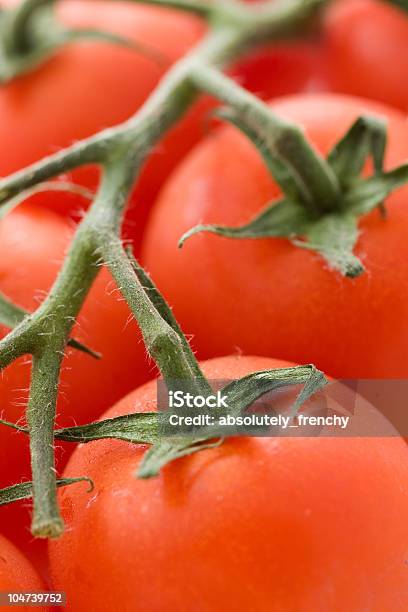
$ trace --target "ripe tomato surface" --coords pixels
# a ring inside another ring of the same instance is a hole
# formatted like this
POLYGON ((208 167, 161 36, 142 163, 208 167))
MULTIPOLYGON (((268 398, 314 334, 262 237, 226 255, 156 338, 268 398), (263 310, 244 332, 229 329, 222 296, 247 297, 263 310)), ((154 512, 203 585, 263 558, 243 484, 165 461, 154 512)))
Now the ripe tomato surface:
POLYGON ((326 81, 325 62, 323 61, 321 48, 318 42, 313 40, 308 41, 288 40, 283 42, 277 42, 262 47, 245 56, 234 64, 230 71, 239 84, 263 99, 268 99, 300 92, 324 90, 327 86, 326 81))
POLYGON ((327 75, 331 88, 336 91, 367 97, 393 105, 408 112, 408 86, 406 76, 408 72, 408 13, 382 0, 338 0, 329 5, 324 22, 324 40, 323 51, 327 65, 327 75))
MULTIPOLYGON (((110 2, 87 0, 66 0, 57 4, 57 17, 66 27, 93 28, 118 34, 141 46, 142 50, 126 48, 106 42, 82 41, 67 45, 40 67, 0 88, 0 138, 3 152, 0 156, 0 175, 7 175, 98 131, 124 121, 140 107, 168 68, 201 39, 204 29, 202 21, 189 14, 164 8, 139 5, 127 2, 110 2)), ((193 111, 183 129, 183 139, 173 133, 158 149, 140 182, 134 196, 141 211, 139 222, 143 219, 155 188, 181 156, 201 135, 201 124, 193 111)), ((87 205, 87 201, 74 194, 51 193, 35 196, 35 202, 58 211, 75 215, 87 205)), ((75 172, 70 179, 93 190, 97 185, 99 172, 97 168, 88 166, 75 172)))
MULTIPOLYGON (((195 149, 174 174, 164 188, 153 211, 144 242, 143 261, 171 305, 185 332, 194 336, 194 346, 202 358, 231 353, 238 348, 247 354, 278 355, 300 363, 310 362, 338 378, 405 378, 408 373, 408 319, 406 262, 408 257, 408 228, 407 187, 399 189, 387 201, 388 218, 384 221, 376 210, 360 220, 361 233, 355 250, 368 270, 355 280, 348 279, 329 269, 321 257, 282 239, 233 240, 207 234, 193 236, 180 251, 177 247, 178 239, 190 228, 200 223, 213 223, 236 226, 246 223, 280 195, 278 189, 253 145, 235 129, 228 127, 215 133, 195 149)), ((408 131, 405 119, 400 113, 382 105, 360 99, 330 94, 318 94, 277 100, 271 107, 278 115, 299 123, 314 146, 326 154, 358 116, 365 113, 384 116, 388 119, 389 139, 386 160, 387 167, 394 167, 408 158, 408 131)))
POLYGON ((203 32, 203 22, 185 13, 156 7, 142 6, 120 1, 112 4, 97 0, 67 0, 57 4, 57 19, 67 27, 98 29, 120 35, 137 45, 134 50, 112 43, 86 40, 65 45, 53 57, 46 59, 42 65, 26 75, 20 76, 1 88, 0 100, 2 141, 7 147, 8 155, 1 159, 1 174, 8 174, 78 140, 124 120, 140 106, 156 85, 162 74, 200 38, 203 32))
MULTIPOLYGON (((74 337, 102 354, 100 361, 76 350, 68 348, 63 362, 58 410, 58 423, 68 425, 92 420, 135 386, 147 380, 153 373, 152 366, 145 361, 145 351, 138 328, 126 304, 121 298, 114 282, 106 270, 102 270, 88 296, 73 332, 74 337)), ((72 223, 46 209, 27 204, 16 209, 0 222, 0 290, 18 305, 30 310, 35 308, 53 282, 73 234, 72 223)), ((28 357, 23 357, 0 373, 0 411, 2 418, 14 422, 23 421, 30 375, 30 361, 28 357)), ((0 487, 11 485, 23 478, 30 479, 28 444, 26 436, 0 425, 0 487)), ((15 534, 14 516, 19 505, 22 509, 18 511, 25 524, 21 526, 21 538, 29 537, 27 503, 0 508, 0 519, 8 535, 15 534)), ((66 460, 70 446, 66 445, 63 452, 59 452, 59 467, 66 460)), ((4 336, 7 330, 0 326, 0 337, 4 336)))
MULTIPOLYGON (((408 581, 405 562, 408 527, 401 517, 408 508, 408 449, 399 438, 230 438, 216 449, 203 451, 166 466, 157 478, 139 481, 134 475, 145 448, 118 441, 104 440, 78 446, 71 458, 65 476, 86 472, 96 483, 92 494, 81 483, 61 490, 59 497, 67 528, 61 539, 50 542, 51 575, 54 589, 66 590, 70 608, 78 612, 91 608, 103 611, 119 608, 125 612, 155 611, 217 612, 223 610, 266 612, 297 610, 304 612, 360 612, 364 609, 404 611, 408 581)), ((286 362, 266 358, 234 356, 212 360, 202 365, 209 379, 233 379, 261 369, 287 366, 286 362)), ((128 395, 103 416, 110 417, 131 412, 150 410, 155 408, 156 389, 154 381, 128 395)))
MULTIPOLYGON (((41 579, 32 565, 16 547, 2 535, 0 535, 0 592, 4 593, 9 592, 18 592, 33 593, 40 591, 44 591, 45 587, 41 579)), ((19 609, 26 611, 33 610, 32 606, 26 606, 20 605, 19 609)), ((49 609, 45 606, 36 606, 35 609, 44 612, 49 609)))

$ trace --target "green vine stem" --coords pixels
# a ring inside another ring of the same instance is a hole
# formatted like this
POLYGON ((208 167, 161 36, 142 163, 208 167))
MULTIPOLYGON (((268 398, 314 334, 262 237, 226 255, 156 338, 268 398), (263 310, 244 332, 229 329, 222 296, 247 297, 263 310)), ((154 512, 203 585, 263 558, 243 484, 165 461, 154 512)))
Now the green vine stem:
POLYGON ((204 395, 212 392, 211 388, 198 367, 190 347, 182 344, 178 333, 161 317, 153 317, 154 305, 137 277, 120 239, 114 235, 106 237, 106 241, 100 249, 103 259, 106 263, 139 324, 147 350, 156 363, 165 381, 169 383, 181 380, 194 381, 195 392, 204 395))
MULTIPOLYGON (((147 299, 138 271, 119 240, 123 212, 133 183, 146 156, 161 137, 186 111, 201 90, 208 90, 232 106, 254 105, 256 113, 266 121, 271 139, 280 140, 285 134, 302 149, 302 154, 314 167, 322 170, 321 183, 329 191, 328 169, 300 134, 297 127, 280 121, 268 108, 251 96, 247 98, 240 88, 228 80, 221 79, 218 92, 216 67, 221 66, 261 40, 277 37, 305 26, 321 4, 322 0, 273 0, 262 9, 234 3, 214 3, 209 19, 212 24, 207 38, 169 71, 155 91, 136 115, 118 127, 106 130, 0 181, 0 204, 6 205, 10 200, 52 177, 89 163, 102 165, 102 181, 89 212, 78 227, 67 256, 55 283, 45 300, 35 312, 25 317, 0 343, 0 368, 4 368, 21 355, 30 354, 34 357, 28 412, 33 474, 33 534, 42 537, 57 537, 63 529, 56 501, 56 480, 52 447, 58 380, 62 355, 69 338, 73 324, 101 265, 106 264, 110 269, 141 327, 149 350, 156 361, 165 379, 170 380, 175 376, 195 381, 198 391, 205 393, 210 390, 186 342, 182 340, 167 316, 157 318, 157 301, 147 299), (168 360, 168 350, 174 358, 168 360)), ((286 157, 296 163, 287 150, 286 157)))
POLYGON ((257 130, 262 125, 263 138, 266 147, 291 169, 292 174, 296 178, 299 190, 313 213, 329 211, 335 209, 340 193, 337 178, 327 162, 316 152, 311 148, 304 135, 297 127, 272 113, 268 107, 255 96, 238 85, 231 79, 212 67, 200 65, 193 73, 193 80, 199 88, 213 95, 234 109, 248 128, 257 130), (319 205, 319 210, 314 209, 319 205))
POLYGON ((27 418, 30 437, 30 445, 33 486, 33 500, 41 499, 41 503, 35 503, 32 522, 32 529, 34 534, 39 533, 45 537, 61 535, 63 528, 63 523, 59 513, 56 497, 56 483, 54 457, 54 423, 59 374, 63 353, 64 343, 53 340, 53 345, 48 347, 39 355, 33 355, 30 395, 27 412, 27 418))
POLYGON ((9 26, 7 40, 7 45, 10 52, 25 54, 30 49, 31 43, 31 25, 33 17, 40 10, 45 7, 49 7, 53 4, 53 0, 26 0, 18 5, 15 10, 9 13, 9 26))

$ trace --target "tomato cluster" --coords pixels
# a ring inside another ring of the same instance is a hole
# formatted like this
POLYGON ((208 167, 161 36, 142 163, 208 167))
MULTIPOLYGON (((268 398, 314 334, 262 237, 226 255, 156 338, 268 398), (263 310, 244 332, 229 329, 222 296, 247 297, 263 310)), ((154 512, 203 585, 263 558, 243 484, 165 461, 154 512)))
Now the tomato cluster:
MULTIPOLYGON (((30 512, 26 502, 0 508, 0 591, 65 591, 70 611, 92 610, 217 612, 221 610, 298 611, 402 612, 407 609, 408 491, 408 448, 395 431, 387 438, 236 438, 167 465, 156 479, 144 480, 134 478, 146 447, 108 438, 81 445, 57 444, 57 470, 65 477, 88 476, 95 485, 91 494, 84 482, 60 490, 59 496, 66 532, 46 548, 29 535, 30 512), (35 571, 16 544, 38 565, 35 571)), ((222 126, 212 117, 219 102, 203 95, 150 153, 129 197, 122 233, 167 300, 210 379, 237 379, 259 370, 287 367, 293 363, 313 363, 333 378, 400 379, 408 377, 408 326, 407 278, 408 187, 403 186, 385 200, 386 219, 376 209, 360 219, 356 252, 366 269, 358 279, 344 278, 316 254, 284 238, 235 240, 206 234, 194 236, 179 250, 180 236, 200 223, 239 227, 283 195, 253 143, 233 126, 222 126)), ((131 44, 123 45, 96 39, 70 42, 31 71, 0 86, 0 176, 6 176, 99 131, 125 121, 141 107, 170 67, 205 37, 207 26, 202 18, 182 11, 127 2, 63 0, 57 4, 57 19, 66 27, 92 28, 118 34, 131 44)), ((275 114, 300 126, 315 150, 325 157, 358 117, 369 114, 387 121, 386 171, 408 160, 408 14, 385 0, 335 0, 324 9, 318 27, 304 39, 294 38, 262 45, 231 64, 227 70, 234 81, 269 104, 275 114)), ((156 410, 156 369, 147 354, 140 330, 108 269, 101 269, 70 335, 101 358, 68 346, 63 358, 57 407, 58 428, 132 413, 156 410)), ((47 191, 32 196, 0 219, 0 294, 32 313, 48 294, 99 183, 100 167, 87 165, 55 180, 83 187, 88 191, 47 191)), ((24 425, 32 361, 24 355, 0 373, 0 417, 24 425)), ((0 488, 31 478, 28 436, 0 426, 0 488)), ((0 339, 10 330, 0 323, 0 339)))

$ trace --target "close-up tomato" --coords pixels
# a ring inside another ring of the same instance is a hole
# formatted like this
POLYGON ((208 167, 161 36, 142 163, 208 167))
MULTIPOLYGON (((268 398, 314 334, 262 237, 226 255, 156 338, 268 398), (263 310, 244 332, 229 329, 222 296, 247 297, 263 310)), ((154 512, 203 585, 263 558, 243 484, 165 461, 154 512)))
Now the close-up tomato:
POLYGON ((408 207, 408 91, 405 83, 408 17, 403 0, 145 0, 0 0, 0 365, 0 606, 54 610, 55 593, 62 593, 58 608, 73 612, 287 612, 406 612, 408 605, 408 429, 405 425, 408 336, 408 207))
MULTIPOLYGON (((0 535, 0 593, 4 594, 33 593, 44 591, 45 587, 41 579, 34 568, 19 550, 8 540, 2 535, 0 535)), ((20 601, 18 609, 26 611, 32 610, 31 605, 23 606, 20 601)), ((46 606, 37 605, 35 609, 45 612, 49 608, 46 606)), ((1 602, 4 604, 0 606, 5 608, 5 602, 1 602)))
MULTIPOLYGON (((195 16, 165 8, 137 5, 130 2, 113 2, 86 0, 66 0, 57 3, 57 19, 66 27, 81 29, 90 28, 118 35, 134 44, 135 48, 105 41, 85 40, 65 45, 39 68, 0 87, 0 139, 2 146, 0 157, 0 175, 7 175, 83 138, 128 119, 144 102, 166 70, 190 48, 199 41, 204 31, 203 23, 195 16)), ((156 193, 154 184, 159 185, 183 153, 197 141, 202 133, 202 125, 197 117, 200 108, 189 115, 182 129, 183 138, 173 134, 161 145, 137 186, 134 197, 138 204, 137 224, 133 217, 129 221, 135 234, 147 213, 148 207, 156 193)), ((79 211, 87 207, 88 201, 78 195, 59 192, 35 196, 35 203, 76 217, 79 211)), ((99 173, 96 167, 87 166, 74 172, 71 177, 65 177, 91 189, 96 188, 99 173)))
MULTIPOLYGON (((87 472, 96 486, 91 494, 83 484, 75 485, 59 493, 67 530, 63 536, 50 544, 51 572, 54 588, 66 591, 73 611, 121 609, 125 612, 171 610, 217 611, 228 610, 327 612, 345 610, 360 612, 365 609, 405 611, 407 589, 406 552, 408 528, 401 518, 408 510, 408 448, 400 439, 266 438, 232 438, 216 449, 203 451, 166 467, 158 478, 146 481, 134 477, 144 449, 124 442, 103 440, 79 446, 71 458, 65 476, 87 472)), ((288 365, 278 360, 236 356, 212 360, 202 366, 209 379, 235 379, 256 370, 288 365)), ((134 391, 103 416, 107 417, 154 409, 156 392, 154 381, 134 391)))
POLYGON ((298 92, 317 91, 324 89, 326 85, 325 64, 323 60, 321 49, 317 41, 303 41, 290 40, 283 42, 279 42, 262 47, 237 61, 231 69, 231 73, 240 85, 263 99, 269 99, 298 92))
POLYGON ((406 77, 408 70, 408 16, 401 8, 394 6, 384 0, 337 0, 328 6, 323 29, 323 48, 329 85, 335 91, 361 96, 384 102, 399 108, 404 111, 408 112, 408 87, 406 77))
MULTIPOLYGON (((234 128, 225 128, 215 133, 193 151, 166 184, 154 208, 144 241, 143 262, 170 303, 185 333, 193 335, 195 347, 201 357, 227 354, 238 349, 247 354, 278 354, 287 359, 299 362, 313 362, 321 369, 341 378, 404 378, 408 371, 406 356, 408 347, 406 262, 408 255, 406 235, 408 231, 407 187, 398 190, 385 202, 388 213, 385 220, 376 211, 361 219, 357 250, 368 271, 353 281, 328 268, 319 256, 282 239, 233 240, 205 234, 191 237, 180 251, 178 241, 185 232, 199 223, 237 226, 246 223, 278 196, 279 191, 260 156, 250 142, 234 128)), ((387 167, 393 167, 408 158, 408 127, 404 117, 390 108, 360 99, 329 94, 290 97, 271 104, 272 110, 282 117, 298 122, 317 149, 325 155, 359 115, 372 114, 388 119, 387 167)))
MULTIPOLYGON (((145 352, 138 329, 108 272, 103 269, 98 277, 88 297, 73 331, 73 337, 102 355, 99 360, 69 347, 62 366, 57 422, 61 425, 71 425, 87 422, 95 418, 124 394, 154 375, 154 367, 146 361, 145 352)), ((51 211, 28 204, 15 209, 0 222, 0 291, 20 306, 33 311, 49 289, 59 269, 73 234, 72 224, 51 211)), ((28 357, 22 357, 0 373, 0 410, 2 418, 14 422, 23 422, 30 378, 30 361, 28 357)), ((4 426, 0 426, 0 486, 6 486, 30 477, 27 436, 14 432, 4 426)), ((0 508, 0 516, 7 532, 15 530, 15 526, 6 518, 15 514, 15 506, 0 508)), ((67 460, 68 446, 59 457, 59 466, 67 460)), ((29 516, 25 508, 26 521, 24 528, 28 535, 29 516)), ((0 337, 4 336, 7 330, 0 326, 0 337)))

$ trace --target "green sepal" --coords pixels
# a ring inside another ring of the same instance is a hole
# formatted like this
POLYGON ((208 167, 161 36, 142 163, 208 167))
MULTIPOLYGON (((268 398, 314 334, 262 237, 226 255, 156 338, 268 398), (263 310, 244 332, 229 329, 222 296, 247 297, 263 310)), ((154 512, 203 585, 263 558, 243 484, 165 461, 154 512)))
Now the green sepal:
POLYGON ((408 183, 408 162, 392 170, 364 180, 356 181, 346 193, 343 201, 344 205, 344 209, 355 215, 363 215, 369 213, 385 200, 392 192, 408 183))
POLYGON ((324 374, 313 365, 308 365, 304 366, 300 366, 255 372, 232 382, 222 389, 223 394, 228 396, 227 404, 233 408, 230 412, 233 416, 237 416, 241 414, 255 401, 267 393, 285 387, 299 385, 304 385, 294 402, 293 407, 294 415, 298 411, 301 406, 313 395, 327 384, 327 380, 324 374))
POLYGON ((212 225, 202 225, 194 227, 181 238, 179 246, 183 245, 186 240, 196 233, 203 232, 213 233, 219 236, 238 239, 251 238, 272 238, 277 237, 290 238, 296 246, 313 250, 321 255, 331 267, 348 277, 356 277, 364 271, 363 265, 353 253, 354 248, 358 237, 357 216, 347 213, 330 213, 323 216, 319 219, 313 219, 304 207, 295 202, 284 200, 270 206, 248 224, 240 227, 231 227, 212 225))
POLYGON ((269 171, 288 199, 302 199, 302 193, 297 184, 296 179, 292 175, 289 168, 280 160, 278 156, 274 155, 264 138, 248 125, 248 123, 241 118, 237 111, 231 108, 222 108, 213 113, 218 117, 230 123, 240 130, 254 145, 261 155, 269 171))
MULTIPOLYGON (((11 486, 0 490, 0 506, 6 505, 22 500, 31 498, 33 493, 33 482, 25 482, 17 484, 11 486)), ((77 478, 73 478, 57 479, 57 486, 60 487, 67 486, 81 482, 88 482, 90 486, 89 491, 92 491, 93 487, 94 487, 93 482, 89 477, 79 477, 77 478)))
POLYGON ((353 124, 346 134, 335 146, 329 154, 327 160, 335 173, 342 187, 348 186, 355 178, 359 177, 367 159, 371 156, 373 160, 375 174, 382 174, 387 140, 387 126, 385 121, 380 118, 372 116, 360 116, 353 124))
MULTIPOLYGON (((102 420, 83 425, 64 428, 54 430, 54 438, 68 442, 79 443, 88 443, 96 440, 105 439, 116 439, 121 440, 135 444, 154 444, 160 440, 162 428, 165 424, 167 416, 159 412, 139 412, 102 420)), ((0 425, 6 426, 17 431, 29 435, 29 428, 0 418, 0 425)))
POLYGON ((154 444, 160 440, 160 425, 163 418, 163 414, 155 412, 147 412, 145 413, 135 413, 99 421, 85 425, 72 427, 56 430, 54 435, 56 439, 72 442, 85 443, 100 439, 113 438, 129 442, 133 444, 154 444))
MULTIPOLYGON (((324 375, 312 365, 288 368, 268 370, 256 372, 230 383, 223 388, 222 392, 228 395, 229 415, 239 415, 256 400, 272 390, 288 386, 303 384, 303 389, 298 395, 293 406, 293 415, 303 403, 325 385, 327 381, 324 375)), ((194 438, 186 436, 179 438, 172 437, 161 441, 150 448, 144 456, 137 473, 138 478, 148 478, 157 475, 162 467, 173 460, 219 445, 228 433, 215 427, 200 430, 194 438)))
POLYGON ((187 438, 169 438, 169 441, 165 440, 153 446, 145 453, 136 473, 136 478, 146 479, 157 476, 162 468, 169 463, 177 459, 208 449, 216 448, 222 444, 223 439, 218 439, 207 442, 207 438, 198 438, 193 441, 187 438))
POLYGON ((339 271, 342 275, 351 278, 357 277, 364 272, 364 267, 361 261, 354 255, 353 251, 359 235, 357 217, 351 214, 341 213, 333 213, 324 216, 310 225, 306 234, 305 240, 297 240, 293 243, 299 247, 312 250, 320 254, 326 261, 329 265, 331 269, 339 271))
POLYGON ((310 213, 298 202, 289 200, 282 200, 270 205, 251 221, 247 224, 237 227, 230 227, 218 225, 199 225, 186 232, 181 238, 178 244, 180 249, 188 239, 195 234, 203 232, 213 233, 219 236, 242 239, 247 238, 282 237, 293 237, 303 234, 312 220, 310 213))
MULTIPOLYGON (((11 329, 12 329, 24 319, 29 313, 20 307, 15 305, 2 294, 0 292, 0 323, 11 329)), ((68 341, 68 345, 96 359, 101 359, 101 354, 95 351, 76 340, 71 337, 68 341)))

